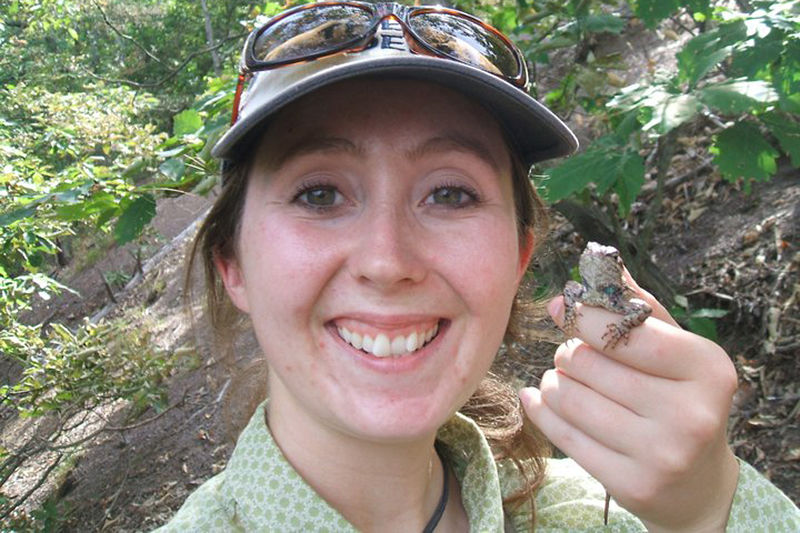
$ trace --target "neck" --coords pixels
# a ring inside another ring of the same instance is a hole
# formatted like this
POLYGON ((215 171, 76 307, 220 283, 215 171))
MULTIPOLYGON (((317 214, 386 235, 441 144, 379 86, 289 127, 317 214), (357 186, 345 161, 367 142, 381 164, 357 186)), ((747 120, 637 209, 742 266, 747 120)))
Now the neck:
MULTIPOLYGON (((443 470, 434 447, 435 433, 422 438, 400 442, 377 442, 365 440, 339 431, 311 418, 304 410, 295 408, 291 401, 271 401, 268 405, 268 424, 275 441, 291 464, 313 489, 360 531, 422 531, 437 507, 443 490, 443 470)), ((445 513, 443 524, 450 513, 445 513)))

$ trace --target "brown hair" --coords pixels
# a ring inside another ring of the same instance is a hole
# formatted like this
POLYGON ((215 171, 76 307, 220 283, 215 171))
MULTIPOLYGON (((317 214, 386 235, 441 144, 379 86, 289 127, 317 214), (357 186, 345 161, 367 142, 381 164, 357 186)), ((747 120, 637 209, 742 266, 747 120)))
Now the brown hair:
MULTIPOLYGON (((238 161, 227 162, 223 167, 221 193, 200 228, 190 250, 184 292, 190 305, 192 300, 191 272, 199 255, 202 262, 205 280, 205 302, 215 340, 226 359, 232 355, 234 341, 246 323, 246 318, 230 301, 214 264, 214 256, 230 257, 234 255, 247 186, 247 178, 254 158, 250 149, 249 156, 238 161)), ((535 516, 534 495, 544 477, 544 461, 550 454, 550 446, 546 439, 525 416, 515 390, 507 381, 490 372, 460 411, 476 422, 489 442, 497 460, 510 460, 518 468, 522 481, 519 489, 505 499, 504 504, 510 511, 527 502, 531 510, 531 530, 535 516)), ((522 243, 530 231, 537 246, 546 234, 548 225, 546 209, 532 186, 528 171, 514 150, 510 149, 512 164, 512 180, 519 237, 522 243)), ((229 398, 228 403, 246 404, 226 407, 238 412, 243 424, 266 395, 266 366, 263 359, 257 359, 232 378, 233 401, 229 398), (243 395, 235 391, 240 387, 247 390, 243 395)), ((518 292, 514 301, 504 339, 505 357, 510 357, 523 339, 522 317, 540 316, 543 306, 518 292)))

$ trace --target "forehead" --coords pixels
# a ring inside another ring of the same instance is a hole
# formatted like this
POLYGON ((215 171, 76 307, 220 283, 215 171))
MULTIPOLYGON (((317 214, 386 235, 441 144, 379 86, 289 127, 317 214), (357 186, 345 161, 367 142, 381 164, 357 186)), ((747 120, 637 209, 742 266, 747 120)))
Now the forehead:
POLYGON ((257 143, 258 153, 257 159, 274 166, 282 156, 295 145, 314 138, 337 138, 350 140, 358 147, 367 151, 388 146, 401 150, 408 150, 431 138, 456 139, 452 146, 471 147, 495 160, 497 168, 510 169, 510 152, 501 128, 495 119, 481 106, 455 91, 432 83, 410 80, 361 79, 342 82, 321 89, 298 100, 280 112, 262 133, 261 140, 257 143))

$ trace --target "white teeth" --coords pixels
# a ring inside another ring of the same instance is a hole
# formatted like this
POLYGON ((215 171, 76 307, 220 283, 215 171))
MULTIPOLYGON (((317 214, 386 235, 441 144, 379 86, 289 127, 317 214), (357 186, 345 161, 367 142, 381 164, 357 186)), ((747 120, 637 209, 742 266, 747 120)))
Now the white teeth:
POLYGON ((392 340, 391 345, 391 355, 401 355, 406 352, 411 350, 406 350, 406 340, 404 336, 398 336, 392 340))
POLYGON ((361 335, 355 332, 351 332, 351 340, 349 341, 355 348, 360 349, 363 347, 363 339, 361 335))
POLYGON ((373 342, 373 338, 368 335, 364 335, 362 349, 367 352, 372 354, 373 342))
POLYGON ((390 339, 386 334, 380 333, 374 339, 369 335, 362 335, 342 327, 337 328, 340 337, 354 347, 378 357, 401 356, 414 352, 421 348, 438 334, 438 323, 428 330, 419 332, 412 332, 407 337, 400 335, 390 339))
POLYGON ((391 355, 391 346, 389 340, 387 336, 383 334, 378 334, 371 349, 371 353, 377 357, 386 357, 391 355))
POLYGON ((425 338, 425 342, 429 342, 438 332, 438 324, 435 325, 435 326, 426 332, 425 338))
MULTIPOLYGON (((415 351, 418 347, 418 336, 416 332, 412 332, 405 340, 405 345, 404 347, 406 352, 411 352, 415 351)), ((393 343, 393 349, 394 347, 394 341, 393 343)), ((401 338, 403 337, 398 337, 401 338)))

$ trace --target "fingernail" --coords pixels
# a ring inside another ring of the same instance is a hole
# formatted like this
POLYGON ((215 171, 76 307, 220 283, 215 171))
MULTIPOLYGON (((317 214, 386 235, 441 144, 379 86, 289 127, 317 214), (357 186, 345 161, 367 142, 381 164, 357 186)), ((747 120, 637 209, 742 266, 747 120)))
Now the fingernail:
POLYGON ((558 296, 552 299, 551 299, 547 306, 548 312, 558 326, 561 327, 563 323, 564 304, 563 300, 563 296, 558 296))
POLYGON ((540 392, 537 388, 533 387, 526 387, 519 390, 518 394, 521 402, 523 406, 527 406, 531 405, 531 402, 539 398, 540 392))

